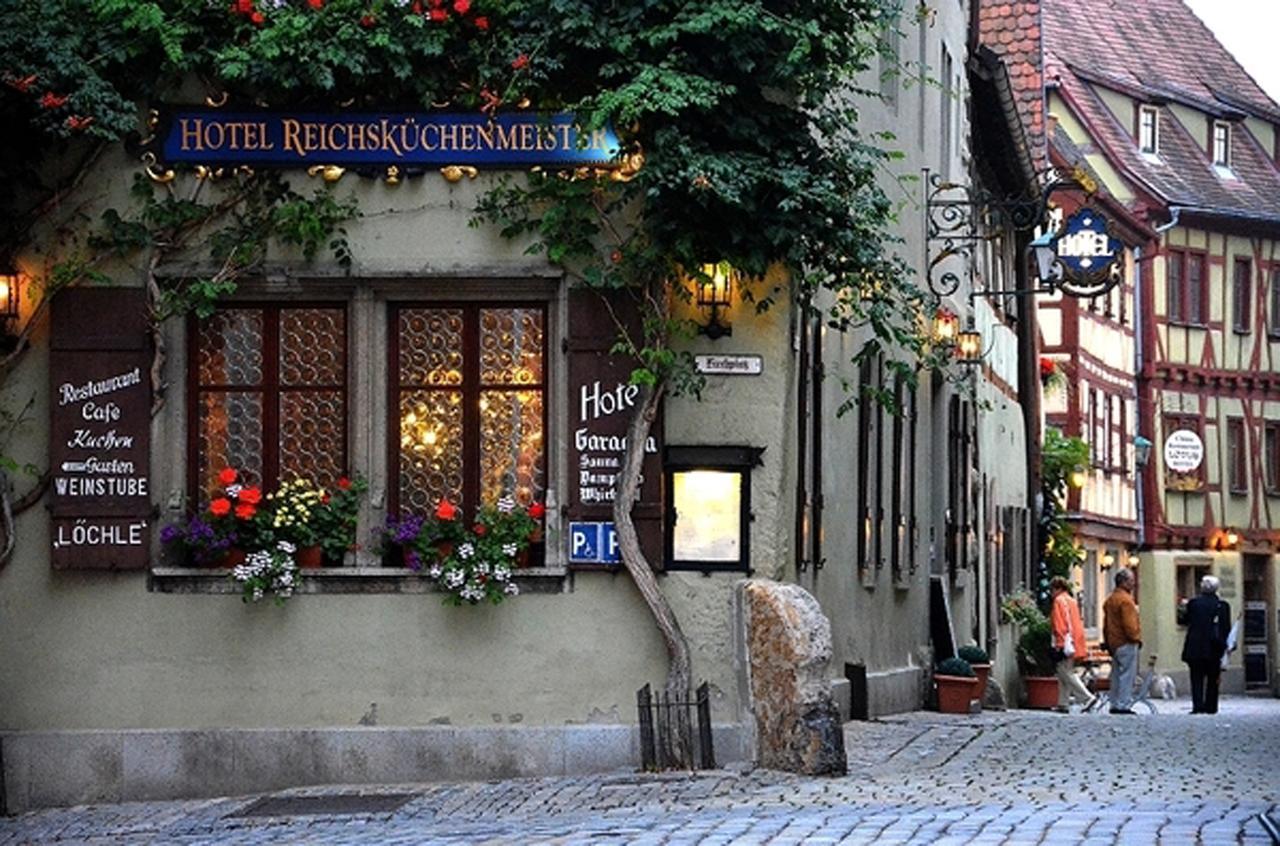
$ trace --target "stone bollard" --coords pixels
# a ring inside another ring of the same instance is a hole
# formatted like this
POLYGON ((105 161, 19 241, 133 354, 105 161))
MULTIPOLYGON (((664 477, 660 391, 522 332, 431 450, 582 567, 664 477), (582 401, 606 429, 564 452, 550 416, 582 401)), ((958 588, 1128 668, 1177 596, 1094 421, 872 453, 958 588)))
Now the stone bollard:
POLYGON ((799 586, 755 578, 737 583, 741 654, 747 701, 755 723, 757 765, 764 767, 809 775, 845 775, 847 770, 842 721, 831 691, 829 668, 833 653, 830 624, 815 598, 799 586))

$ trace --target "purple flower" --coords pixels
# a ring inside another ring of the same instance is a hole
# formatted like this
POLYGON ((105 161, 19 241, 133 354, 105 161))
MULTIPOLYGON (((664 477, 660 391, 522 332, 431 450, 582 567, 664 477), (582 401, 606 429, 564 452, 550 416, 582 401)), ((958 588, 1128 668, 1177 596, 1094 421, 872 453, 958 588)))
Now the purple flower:
POLYGON ((423 528, 423 518, 418 515, 403 515, 398 519, 389 517, 387 525, 387 532, 393 542, 397 544, 406 544, 415 541, 423 528))
POLYGON ((167 545, 184 539, 184 533, 182 528, 176 525, 168 525, 162 528, 160 536, 161 543, 167 545))
POLYGON ((422 565, 421 558, 415 550, 409 549, 404 550, 404 560, 407 567, 415 571, 419 571, 422 565))

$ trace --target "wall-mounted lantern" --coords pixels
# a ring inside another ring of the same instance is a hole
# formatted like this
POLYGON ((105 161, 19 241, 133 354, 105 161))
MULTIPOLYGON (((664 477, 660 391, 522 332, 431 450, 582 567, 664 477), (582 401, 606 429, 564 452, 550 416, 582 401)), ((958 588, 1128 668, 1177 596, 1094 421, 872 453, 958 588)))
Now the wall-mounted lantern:
POLYGON ((1214 551, 1229 551, 1237 549, 1241 539, 1238 531, 1232 527, 1217 530, 1210 536, 1209 543, 1210 549, 1214 551))
POLYGON ((1135 456, 1135 464, 1138 469, 1145 467, 1149 460, 1153 444, 1152 441, 1140 435, 1136 435, 1133 440, 1135 456))
POLYGON ((720 322, 719 311, 731 305, 733 284, 738 272, 726 262, 704 265, 701 269, 701 274, 694 279, 696 294, 696 302, 699 307, 710 311, 708 322, 698 328, 699 333, 715 340, 732 334, 732 327, 720 322))
POLYGON ((1082 465, 1076 465, 1068 475, 1068 481, 1071 486, 1077 489, 1083 488, 1087 480, 1087 469, 1082 465))
POLYGON ((978 365, 982 360, 984 353, 981 333, 970 324, 966 329, 958 333, 956 341, 956 356, 960 363, 967 365, 978 365))
POLYGON ((1054 246, 1054 232, 1046 231, 1029 243, 1028 247, 1034 259, 1037 270, 1038 278, 1043 282, 1053 282, 1062 278, 1062 267, 1058 260, 1057 253, 1054 246))
POLYGON ((17 344, 18 334, 16 330, 16 324, 19 313, 19 296, 20 272, 8 261, 0 261, 0 349, 11 352, 17 344))
POLYGON ((959 320, 957 315, 944 307, 939 307, 935 313, 933 320, 932 334, 935 344, 942 346, 950 346, 956 342, 959 331, 959 320))

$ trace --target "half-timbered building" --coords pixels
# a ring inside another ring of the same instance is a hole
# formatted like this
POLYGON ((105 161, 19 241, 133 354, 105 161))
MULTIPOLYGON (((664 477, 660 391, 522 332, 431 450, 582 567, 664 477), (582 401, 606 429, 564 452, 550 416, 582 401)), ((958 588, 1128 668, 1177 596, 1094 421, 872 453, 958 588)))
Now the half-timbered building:
POLYGON ((1080 498, 1082 535, 1106 537, 1085 528, 1107 509, 1118 509, 1136 479, 1134 511, 1123 518, 1122 534, 1105 548, 1115 564, 1136 527, 1138 591, 1147 651, 1159 654, 1162 671, 1180 674, 1180 605, 1195 592, 1201 575, 1213 573, 1222 579, 1222 595, 1244 619, 1242 648, 1232 659, 1226 686, 1276 687, 1277 517, 1280 513, 1280 329, 1280 110, 1181 0, 1116 5, 1105 0, 1052 0, 1043 7, 1047 109, 1057 118, 1056 151, 1088 166, 1128 224, 1132 274, 1124 289, 1063 317, 1062 357, 1072 363, 1071 386, 1058 410, 1093 445, 1092 477, 1080 498), (1149 461, 1132 443, 1152 442, 1149 461), (1127 373, 1136 372, 1136 415, 1134 390, 1127 373))

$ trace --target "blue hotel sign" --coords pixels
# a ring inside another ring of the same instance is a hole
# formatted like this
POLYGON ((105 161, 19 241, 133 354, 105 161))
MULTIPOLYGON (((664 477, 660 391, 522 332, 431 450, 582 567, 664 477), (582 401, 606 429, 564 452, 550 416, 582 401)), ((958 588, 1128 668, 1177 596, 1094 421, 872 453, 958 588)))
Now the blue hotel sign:
POLYGON ((1051 242, 1064 274, 1057 284, 1067 294, 1078 297, 1094 297, 1106 292, 1121 280, 1124 244, 1111 234, 1107 219, 1094 209, 1085 206, 1070 216, 1051 242))
POLYGON ((621 147, 612 128, 583 130, 570 114, 507 113, 490 117, 482 113, 356 113, 225 112, 212 110, 177 110, 169 114, 157 154, 165 164, 220 165, 249 165, 259 167, 305 167, 325 165, 414 168, 465 165, 480 167, 581 166, 609 167, 617 163, 621 147))

